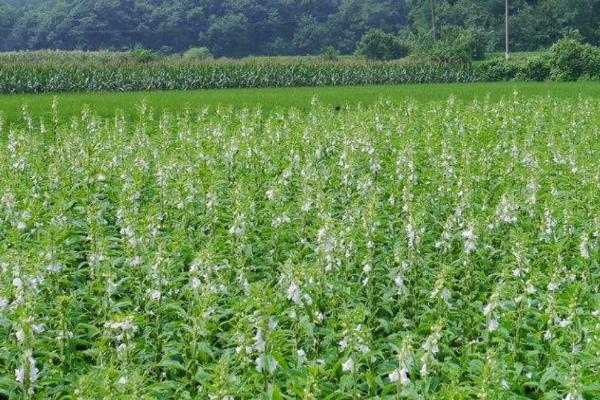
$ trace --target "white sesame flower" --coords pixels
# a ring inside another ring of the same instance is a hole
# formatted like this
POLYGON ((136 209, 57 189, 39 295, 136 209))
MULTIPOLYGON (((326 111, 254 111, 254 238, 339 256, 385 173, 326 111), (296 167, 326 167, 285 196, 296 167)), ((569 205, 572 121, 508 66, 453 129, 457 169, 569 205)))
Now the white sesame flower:
POLYGON ((302 205, 301 210, 304 212, 308 212, 312 207, 312 201, 308 200, 302 205))
POLYGON ((152 300, 157 301, 161 299, 161 292, 158 290, 152 290, 149 292, 149 296, 152 300))
POLYGON ((25 371, 23 367, 21 367, 15 370, 15 378, 18 383, 24 383, 25 373, 25 371))
POLYGON ((64 267, 64 266, 54 264, 56 265, 50 265, 46 267, 46 270, 50 272, 60 272, 64 267))
POLYGON ((352 358, 348 358, 342 365, 342 371, 345 372, 351 372, 351 373, 355 371, 355 364, 352 358))
POLYGON ((343 350, 347 348, 349 343, 348 344, 349 339, 346 337, 344 337, 338 344, 341 350, 343 350))
POLYGON ((487 329, 490 332, 496 331, 498 329, 499 325, 498 321, 495 319, 493 319, 489 321, 487 329))
POLYGON ((325 317, 323 313, 319 311, 316 311, 315 313, 315 317, 318 322, 322 322, 323 321, 325 317))
POLYGON ((410 384, 411 382, 410 378, 408 376, 406 368, 401 368, 393 371, 388 375, 388 377, 391 382, 400 382, 402 386, 406 386, 410 384))
POLYGON ((292 300, 296 305, 302 305, 301 292, 299 286, 294 282, 292 282, 288 288, 287 291, 287 296, 288 300, 292 300))
POLYGON ((2 310, 7 307, 9 303, 9 299, 2 297, 0 297, 0 310, 2 310))
POLYGON ((299 349, 298 351, 297 349, 297 355, 299 363, 304 363, 307 361, 307 357, 305 352, 303 349, 299 349))
POLYGON ((579 246, 580 251, 581 255, 584 259, 589 259, 590 257, 588 242, 588 238, 585 236, 583 236, 579 246))
POLYGON ((192 289, 196 289, 200 288, 201 284, 201 282, 199 278, 195 277, 191 279, 193 280, 192 281, 191 285, 192 289))

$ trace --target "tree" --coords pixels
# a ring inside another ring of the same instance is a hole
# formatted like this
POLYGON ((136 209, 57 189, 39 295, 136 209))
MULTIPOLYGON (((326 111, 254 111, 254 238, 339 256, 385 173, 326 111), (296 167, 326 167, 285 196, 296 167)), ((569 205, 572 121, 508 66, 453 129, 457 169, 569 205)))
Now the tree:
POLYGON ((374 29, 367 32, 361 39, 358 45, 357 54, 364 56, 369 59, 374 60, 389 60, 398 59, 406 56, 409 52, 409 47, 405 44, 396 36, 385 32, 379 29, 374 29))

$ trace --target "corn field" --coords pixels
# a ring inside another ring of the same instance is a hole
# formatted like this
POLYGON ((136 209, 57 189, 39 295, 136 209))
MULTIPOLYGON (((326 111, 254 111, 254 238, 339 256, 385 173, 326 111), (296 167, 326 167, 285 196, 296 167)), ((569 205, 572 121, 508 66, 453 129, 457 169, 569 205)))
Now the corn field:
POLYGON ((471 66, 391 62, 289 62, 277 62, 211 61, 198 63, 184 63, 180 62, 140 64, 122 63, 42 63, 0 64, 0 94, 70 92, 112 92, 166 90, 189 90, 200 89, 326 86, 377 84, 470 82, 486 80, 484 74, 477 73, 471 66))
MULTIPOLYGON (((100 119, 89 109, 71 120, 61 120, 57 103, 43 119, 23 108, 23 123, 0 128, 0 398, 22 399, 600 399, 600 102, 596 100, 522 99, 516 94, 498 103, 483 101, 434 104, 380 102, 372 106, 334 110, 315 101, 309 112, 290 111, 265 114, 259 109, 236 110, 225 108, 157 115, 142 105, 135 123, 124 118, 100 119)), ((163 69, 145 75, 132 66, 129 72, 150 85, 161 85, 163 69)), ((182 85, 230 81, 208 74, 182 79, 182 85)), ((83 87, 102 88, 100 81, 65 71, 83 87)), ((240 81, 261 83, 251 71, 242 70, 240 81)), ((47 84, 65 87, 61 79, 47 84)))

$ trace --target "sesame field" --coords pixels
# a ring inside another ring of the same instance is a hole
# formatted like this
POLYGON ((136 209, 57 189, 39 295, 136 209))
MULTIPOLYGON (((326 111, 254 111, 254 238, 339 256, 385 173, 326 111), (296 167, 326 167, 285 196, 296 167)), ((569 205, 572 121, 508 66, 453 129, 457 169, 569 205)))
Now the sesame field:
POLYGON ((63 114, 60 98, 42 111, 25 107, 0 122, 0 399, 545 399, 586 400, 600 398, 600 105, 598 96, 529 96, 515 92, 493 100, 485 97, 424 102, 402 98, 331 107, 339 103, 314 100, 303 108, 189 106, 157 112, 140 104, 131 118, 122 112, 108 116, 91 107, 63 114))

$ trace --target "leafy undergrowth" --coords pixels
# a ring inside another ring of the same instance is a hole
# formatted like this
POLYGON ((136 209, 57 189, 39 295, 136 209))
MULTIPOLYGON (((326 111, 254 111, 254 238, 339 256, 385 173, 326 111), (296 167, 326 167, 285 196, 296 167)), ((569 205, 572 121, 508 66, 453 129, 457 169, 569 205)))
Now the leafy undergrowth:
POLYGON ((51 399, 258 399, 372 399, 590 399, 600 397, 600 263, 600 100, 521 99, 517 93, 506 101, 434 104, 380 102, 372 106, 335 109, 315 104, 309 113, 217 110, 158 115, 142 110, 139 121, 96 118, 91 110, 70 121, 62 121, 55 107, 53 121, 42 127, 24 110, 25 125, 0 131, 0 397, 51 399))

